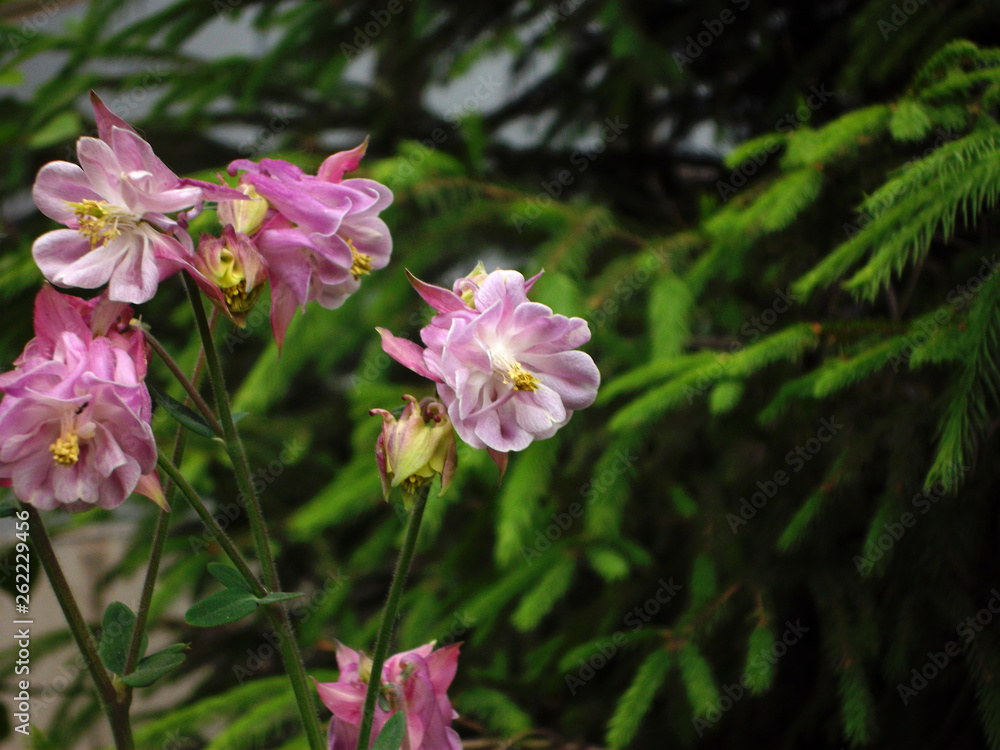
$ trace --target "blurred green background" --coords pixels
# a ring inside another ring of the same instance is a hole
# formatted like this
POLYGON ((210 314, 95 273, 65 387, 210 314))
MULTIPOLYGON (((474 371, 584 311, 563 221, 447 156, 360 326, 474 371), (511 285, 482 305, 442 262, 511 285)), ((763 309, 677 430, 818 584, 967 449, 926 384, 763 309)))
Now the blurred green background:
MULTIPOLYGON (((995 200, 1000 189, 1000 56, 996 4, 983 1, 829 2, 567 0, 551 2, 161 0, 157 2, 28 0, 0 3, 1 363, 8 368, 31 335, 30 305, 42 279, 29 255, 33 238, 54 226, 30 202, 30 185, 42 163, 74 157, 75 138, 95 130, 86 94, 93 87, 178 174, 212 179, 233 159, 279 156, 313 169, 330 153, 372 139, 360 172, 392 188, 393 261, 336 312, 313 306, 294 321, 279 360, 263 308, 242 332, 223 321, 219 339, 274 538, 285 589, 310 595, 297 620, 309 671, 332 680, 334 639, 369 650, 404 526, 381 494, 372 450, 380 422, 366 412, 431 390, 380 352, 376 324, 413 337, 429 316, 402 271, 448 286, 478 262, 544 274, 533 296, 560 312, 587 318, 603 383, 598 402, 552 438, 514 456, 501 488, 487 454, 464 449, 454 487, 428 510, 394 651, 432 640, 465 642, 452 696, 462 738, 475 748, 1000 747, 1000 629, 990 608, 1000 582, 995 431, 1000 320, 995 200)), ((262 619, 201 631, 168 616, 160 628, 192 646, 186 666, 159 684, 161 708, 136 715, 137 740, 150 749, 302 747, 276 654, 263 658, 262 619)), ((205 565, 222 557, 187 508, 177 505, 154 607, 216 590, 205 565)), ((119 510, 50 521, 58 531, 129 519, 126 554, 100 587, 142 570, 154 519, 153 506, 135 498, 119 510)), ((181 284, 169 282, 140 313, 188 367, 197 352, 181 284)), ((33 740, 35 747, 73 747, 100 715, 82 678, 60 694, 56 720, 33 740)), ((238 496, 218 445, 192 437, 183 469, 224 515, 238 496)), ((154 362, 149 378, 180 398, 165 368, 154 362)), ((245 518, 236 513, 229 529, 249 547, 245 518)), ((165 441, 175 428, 159 413, 154 426, 165 441)), ((55 633, 36 653, 64 646, 66 633, 55 633)))

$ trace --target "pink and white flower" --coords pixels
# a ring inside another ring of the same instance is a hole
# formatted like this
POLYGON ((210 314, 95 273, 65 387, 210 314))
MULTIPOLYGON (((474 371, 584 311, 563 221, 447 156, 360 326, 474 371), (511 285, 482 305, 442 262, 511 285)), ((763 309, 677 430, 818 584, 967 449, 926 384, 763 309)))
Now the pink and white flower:
POLYGON ((589 341, 590 333, 586 320, 555 314, 549 307, 528 300, 527 295, 536 277, 527 281, 516 271, 498 270, 488 274, 475 273, 458 281, 452 291, 409 278, 415 289, 438 313, 420 333, 426 348, 378 328, 385 352, 412 370, 436 382, 438 392, 460 437, 472 447, 488 449, 503 470, 506 452, 522 450, 535 440, 548 438, 568 422, 573 412, 594 403, 601 376, 591 357, 577 348, 589 341))
POLYGON ((42 510, 61 506, 73 512, 96 507, 115 508, 142 484, 147 489, 160 487, 154 472, 157 450, 150 424, 151 401, 130 352, 106 337, 92 338, 67 330, 54 337, 54 346, 49 358, 41 355, 42 346, 33 354, 22 358, 16 370, 0 375, 0 390, 4 395, 0 403, 0 478, 10 483, 19 499, 42 510))
POLYGON ((32 190, 36 205, 45 215, 69 227, 44 234, 33 244, 33 256, 46 279, 62 287, 95 288, 108 284, 108 297, 115 301, 139 303, 152 299, 159 281, 180 270, 193 252, 192 242, 180 223, 166 215, 201 205, 204 200, 244 197, 230 188, 180 178, 169 170, 130 126, 111 112, 94 93, 91 94, 100 138, 81 137, 76 144, 80 166, 64 161, 49 162, 40 169, 32 190))
POLYGON ((353 150, 333 154, 324 161, 315 176, 307 174, 298 167, 282 160, 263 159, 258 163, 247 160, 236 160, 229 165, 231 175, 241 171, 241 188, 250 194, 265 199, 271 208, 254 240, 268 264, 272 294, 271 323, 279 348, 295 310, 314 300, 327 309, 335 309, 360 287, 362 277, 387 265, 392 249, 392 241, 388 227, 377 215, 392 203, 392 194, 387 187, 371 179, 343 179, 344 173, 356 169, 367 148, 367 140, 353 150))
MULTIPOLYGON (((457 670, 459 643, 433 650, 433 642, 414 649, 394 655, 384 662, 380 683, 382 694, 390 708, 386 710, 376 703, 371 736, 373 742, 389 718, 399 710, 405 711, 406 729, 401 750, 461 750, 460 738, 450 724, 457 715, 446 694, 457 670)), ((329 750, 355 750, 358 742, 364 702, 371 675, 371 661, 367 656, 337 643, 337 658, 340 674, 336 683, 316 683, 320 699, 334 713, 329 730, 329 750)))

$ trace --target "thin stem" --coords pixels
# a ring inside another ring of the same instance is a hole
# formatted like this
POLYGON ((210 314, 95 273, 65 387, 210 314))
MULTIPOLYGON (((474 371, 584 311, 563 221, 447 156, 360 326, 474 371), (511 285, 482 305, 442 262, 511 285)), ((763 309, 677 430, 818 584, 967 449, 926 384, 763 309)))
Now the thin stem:
MULTIPOLYGON (((253 486, 249 464, 233 418, 220 362, 197 284, 186 272, 183 277, 202 341, 211 382, 225 438, 226 448, 234 467, 237 483, 244 499, 256 551, 261 564, 266 589, 275 592, 281 590, 276 566, 270 549, 266 526, 259 500, 253 486)), ((327 744, 317 717, 316 709, 288 612, 283 602, 268 606, 268 615, 275 623, 286 671, 294 693, 309 744, 312 750, 326 750, 327 744)))
POLYGON ((73 596, 54 551, 41 517, 34 507, 24 504, 30 519, 30 543, 41 562, 79 649, 84 657, 88 669, 98 689, 98 697, 110 723, 116 748, 120 750, 133 750, 134 745, 126 707, 122 704, 117 690, 102 663, 90 630, 73 596))
MULTIPOLYGON (((170 517, 168 510, 159 509, 150 555, 150 560, 145 576, 137 613, 136 623, 130 643, 123 674, 130 674, 138 661, 143 636, 148 618, 149 610, 169 527, 170 517)), ((172 457, 172 464, 179 465, 183 457, 186 434, 183 425, 178 425, 172 457)), ((197 386, 203 373, 204 353, 203 348, 198 354, 192 376, 189 382, 189 394, 197 394, 197 386)), ((168 478, 163 488, 169 506, 173 489, 172 481, 168 478)), ((164 361, 170 365, 173 361, 157 341, 153 345, 154 350, 160 351, 164 361)), ((128 687, 127 692, 129 704, 132 696, 132 688, 128 687)), ((150 333, 143 331, 147 340, 153 339, 150 333)))
POLYGON ((245 579, 253 587, 255 595, 264 596, 268 593, 232 541, 208 510, 200 496, 181 473, 177 466, 160 453, 158 457, 158 467, 169 476, 180 492, 199 516, 206 527, 211 531, 217 542, 245 579))
POLYGON ((184 388, 191 400, 203 415, 211 428, 221 438, 224 434, 221 426, 213 413, 199 393, 195 384, 189 380, 180 367, 155 337, 149 331, 144 331, 146 340, 184 388))
POLYGON ((381 674, 395 622, 400 599, 407 579, 431 483, 425 483, 419 490, 407 527, 403 545, 399 555, 380 623, 373 655, 371 669, 357 748, 361 750, 368 750, 370 736, 376 703, 381 682, 381 674))

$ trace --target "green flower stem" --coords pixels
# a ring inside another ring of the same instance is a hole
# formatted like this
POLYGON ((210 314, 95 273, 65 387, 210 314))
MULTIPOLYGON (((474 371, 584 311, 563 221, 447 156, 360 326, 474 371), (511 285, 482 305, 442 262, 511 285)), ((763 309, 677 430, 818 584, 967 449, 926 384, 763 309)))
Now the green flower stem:
MULTIPOLYGON (((227 451, 233 464, 237 483, 243 496, 250 524, 256 552, 260 561, 266 588, 274 593, 281 590, 278 574, 270 549, 266 526, 259 500, 253 486, 249 464, 233 418, 220 362, 197 284, 186 272, 183 276, 204 348, 210 378, 224 434, 227 451)), ((326 750, 327 744, 318 720, 316 709, 288 612, 283 601, 268 606, 268 615, 275 624, 284 662, 311 750, 326 750)))
POLYGON ((54 551, 41 517, 34 507, 24 504, 30 519, 30 544, 40 560, 79 649, 84 657, 87 668, 97 686, 99 699, 111 727, 116 750, 134 750, 134 744, 128 717, 128 707, 122 699, 101 661, 90 630, 73 596, 54 551))
POLYGON ((158 466, 171 480, 198 515, 206 527, 211 531, 217 542, 245 579, 252 586, 254 595, 261 597, 268 593, 235 545, 208 510, 201 498, 182 474, 175 464, 168 460, 164 454, 160 453, 158 457, 158 466))
MULTIPOLYGON (((180 367, 155 337, 149 331, 144 331, 146 340, 154 351, 161 359, 183 387, 191 400, 205 418, 212 430, 221 438, 224 434, 222 428, 215 416, 199 393, 195 384, 189 380, 180 367)), ((201 361, 199 357, 199 367, 201 361)))
POLYGON ((361 750, 368 750, 373 719, 379 690, 381 683, 381 674, 395 622, 400 599, 407 579, 430 487, 429 481, 419 489, 408 523, 403 545, 399 555, 380 623, 372 660, 371 675, 368 686, 357 748, 361 750))
MULTIPOLYGON (((160 509, 157 518, 150 555, 150 560, 145 576, 137 613, 136 623, 130 642, 123 674, 130 674, 138 662, 142 639, 148 619, 149 610, 169 527, 170 516, 168 511, 160 509)), ((204 350, 200 350, 198 354, 192 376, 185 386, 189 393, 192 401, 197 397, 197 386, 203 373, 204 357, 204 350)), ((179 425, 176 434, 172 458, 172 462, 175 466, 180 464, 184 453, 186 433, 184 427, 179 425)), ((148 332, 144 332, 146 338, 169 366, 174 362, 159 343, 148 332)), ((162 487, 169 506, 174 487, 169 477, 162 487)), ((126 688, 127 702, 131 702, 132 688, 126 688)))

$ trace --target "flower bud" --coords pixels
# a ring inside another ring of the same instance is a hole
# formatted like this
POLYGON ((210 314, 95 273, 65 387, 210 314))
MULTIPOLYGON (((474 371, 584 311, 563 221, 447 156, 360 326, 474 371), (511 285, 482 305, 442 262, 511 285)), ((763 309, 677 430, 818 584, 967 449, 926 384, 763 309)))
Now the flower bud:
POLYGON ((253 235, 264 221, 269 206, 268 202, 259 195, 253 185, 245 183, 239 185, 239 189, 248 196, 248 200, 219 201, 217 207, 217 214, 221 224, 232 226, 238 234, 253 235))
POLYGON ((486 278, 487 274, 483 263, 480 260, 469 274, 456 280, 453 285, 453 291, 471 308, 475 308, 474 294, 478 289, 480 285, 486 278))
POLYGON ((210 295, 213 301, 229 317, 240 326, 245 326, 246 317, 256 301, 267 278, 267 265, 252 240, 247 235, 237 232, 232 225, 226 225, 221 238, 202 236, 194 261, 197 270, 221 290, 221 295, 210 295))
POLYGON ((447 489, 456 468, 457 449, 452 426, 444 406, 433 398, 427 398, 418 403, 412 395, 406 395, 402 398, 407 402, 398 418, 392 413, 382 409, 373 409, 368 413, 381 415, 383 419, 382 431, 376 443, 376 454, 384 495, 387 499, 392 488, 400 486, 403 492, 405 507, 412 507, 417 489, 432 480, 434 476, 441 475, 441 495, 447 489))

